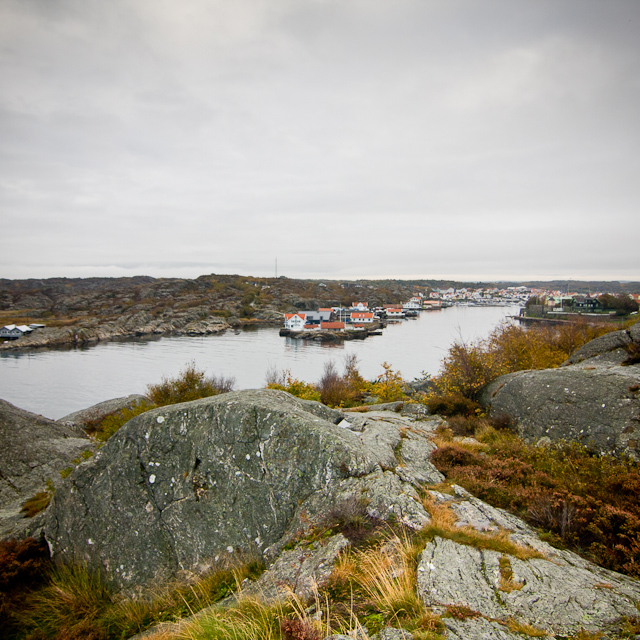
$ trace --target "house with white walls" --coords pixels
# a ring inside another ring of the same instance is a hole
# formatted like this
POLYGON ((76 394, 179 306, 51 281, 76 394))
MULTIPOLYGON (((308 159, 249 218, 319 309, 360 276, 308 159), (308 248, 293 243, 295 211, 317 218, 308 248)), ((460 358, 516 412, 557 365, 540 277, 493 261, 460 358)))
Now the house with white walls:
POLYGON ((284 322, 285 328, 294 331, 303 331, 305 327, 306 321, 306 313, 294 313, 292 314, 284 314, 284 322))
POLYGON ((374 322, 374 314, 371 312, 367 312, 355 311, 350 313, 350 322, 353 323, 370 324, 374 322))

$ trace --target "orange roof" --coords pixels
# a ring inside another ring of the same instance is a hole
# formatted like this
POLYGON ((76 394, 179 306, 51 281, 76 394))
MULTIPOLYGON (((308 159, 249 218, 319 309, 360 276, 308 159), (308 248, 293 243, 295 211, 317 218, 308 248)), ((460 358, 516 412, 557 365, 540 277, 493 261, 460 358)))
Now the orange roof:
POLYGON ((321 329, 344 329, 346 323, 342 322, 322 322, 321 325, 321 329))
POLYGON ((306 318, 306 314, 304 313, 297 313, 289 314, 285 313, 284 316, 286 320, 290 319, 296 316, 298 316, 302 319, 304 319, 306 318))

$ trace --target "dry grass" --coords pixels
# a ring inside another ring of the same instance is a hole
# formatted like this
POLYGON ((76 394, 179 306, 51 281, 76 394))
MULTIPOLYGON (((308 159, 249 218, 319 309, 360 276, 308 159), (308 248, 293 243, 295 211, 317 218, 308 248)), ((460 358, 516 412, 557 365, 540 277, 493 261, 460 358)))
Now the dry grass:
POLYGON ((521 582, 513 581, 513 572, 509 558, 503 554, 500 559, 499 563, 500 571, 500 577, 499 590, 507 593, 522 589, 525 583, 521 582))
POLYGON ((327 591, 337 621, 342 616, 343 624, 348 621, 353 628, 355 619, 367 626, 370 635, 387 625, 409 629, 418 640, 438 640, 444 627, 440 617, 426 607, 418 595, 416 589, 417 557, 423 546, 419 539, 404 534, 401 538, 393 535, 377 546, 361 550, 348 550, 337 561, 327 591))
POLYGON ((502 623, 514 633, 518 633, 532 637, 547 637, 550 635, 547 631, 537 628, 525 623, 518 621, 513 618, 509 618, 506 622, 502 623))
POLYGON ((503 530, 491 533, 480 532, 470 526, 457 526, 457 517, 449 504, 436 504, 428 493, 423 496, 422 503, 431 516, 431 522, 423 529, 422 534, 428 539, 432 539, 437 536, 481 549, 491 550, 510 555, 522 560, 526 560, 534 558, 546 558, 543 554, 532 548, 517 544, 510 540, 510 532, 503 530))
POLYGON ((22 503, 21 512, 27 519, 33 517, 45 509, 48 505, 52 497, 50 493, 46 491, 36 494, 22 503))
POLYGON ((409 545, 398 542, 389 549, 389 545, 375 549, 364 551, 357 554, 357 580, 374 605, 388 618, 396 617, 401 618, 414 617, 422 614, 424 610, 424 605, 418 597, 415 589, 416 579, 415 564, 410 560, 411 550, 409 545))
POLYGON ((245 578, 256 576, 262 568, 254 562, 247 562, 237 559, 237 564, 220 567, 192 583, 167 583, 143 597, 132 599, 119 597, 108 587, 99 574, 90 572, 82 566, 59 566, 52 570, 44 584, 32 591, 9 610, 1 611, 7 618, 3 627, 7 639, 56 640, 104 640, 129 637, 159 623, 180 620, 215 603, 235 590, 245 578))

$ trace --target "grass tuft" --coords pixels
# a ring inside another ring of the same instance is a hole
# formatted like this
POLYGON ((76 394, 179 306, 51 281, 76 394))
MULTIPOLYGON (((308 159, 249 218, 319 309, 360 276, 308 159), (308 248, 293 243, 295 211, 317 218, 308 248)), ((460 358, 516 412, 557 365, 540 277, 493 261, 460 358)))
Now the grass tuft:
POLYGON ((156 406, 162 406, 190 401, 232 391, 235 383, 235 379, 218 376, 206 377, 205 372, 196 368, 195 361, 190 361, 175 379, 164 377, 160 383, 147 385, 147 396, 156 406))
POLYGON ((431 516, 431 522, 422 530, 421 535, 425 540, 431 540, 437 536, 442 538, 449 539, 460 544, 464 544, 481 549, 491 550, 510 555, 522 560, 537 558, 547 559, 544 555, 537 550, 510 541, 510 533, 504 529, 493 533, 480 532, 470 526, 456 526, 457 517, 448 504, 435 504, 430 495, 426 494, 422 501, 425 508, 431 516))
POLYGON ((521 622, 512 618, 510 618, 504 623, 511 632, 518 633, 532 637, 548 637, 549 633, 546 631, 532 626, 526 623, 521 622))

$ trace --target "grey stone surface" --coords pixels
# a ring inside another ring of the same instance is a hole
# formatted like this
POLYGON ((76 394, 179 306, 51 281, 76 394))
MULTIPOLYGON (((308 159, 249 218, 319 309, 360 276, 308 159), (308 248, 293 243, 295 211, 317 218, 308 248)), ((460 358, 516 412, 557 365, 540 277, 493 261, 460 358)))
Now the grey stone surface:
POLYGON ((437 448, 428 436, 432 435, 440 423, 439 418, 427 421, 421 421, 403 430, 401 443, 397 454, 402 464, 396 468, 396 473, 403 481, 408 482, 417 487, 425 483, 438 483, 444 481, 444 477, 430 461, 430 455, 437 448))
POLYGON ((126 408, 131 408, 139 403, 147 400, 144 395, 137 394, 133 394, 128 396, 104 401, 82 410, 74 412, 57 420, 57 422, 71 428, 78 427, 84 429, 88 423, 97 422, 112 414, 126 408))
POLYGON ((404 629, 400 629, 391 627, 386 627, 377 633, 371 636, 371 640, 413 640, 413 634, 408 631, 404 629))
POLYGON ((318 417, 319 408, 280 391, 262 390, 237 392, 154 410, 130 420, 100 451, 94 460, 78 468, 56 494, 47 516, 46 534, 55 558, 81 560, 100 567, 113 582, 122 587, 150 584, 158 575, 172 575, 179 571, 197 571, 212 557, 234 551, 262 552, 273 558, 287 541, 322 517, 341 500, 365 499, 369 515, 384 519, 394 518, 416 529, 430 521, 413 487, 392 470, 381 470, 397 443, 412 442, 410 452, 416 458, 414 475, 424 474, 427 462, 419 459, 419 452, 430 449, 418 443, 431 433, 420 422, 410 438, 404 437, 411 420, 392 413, 369 415, 360 432, 345 428, 318 417))
POLYGON ((599 453, 628 454, 636 457, 640 449, 640 394, 631 390, 636 385, 640 384, 640 365, 623 366, 583 366, 593 361, 587 360, 579 364, 557 369, 524 372, 513 376, 497 391, 492 400, 490 412, 491 416, 509 415, 515 422, 517 433, 527 440, 536 442, 545 436, 554 441, 561 440, 576 441, 588 446, 599 453))
POLYGON ((575 364, 593 357, 621 349, 632 341, 630 332, 626 330, 620 330, 599 337, 591 341, 579 349, 567 360, 566 364, 575 364))
POLYGON ((101 567, 109 578, 121 586, 148 583, 160 573, 170 575, 179 570, 194 570, 209 558, 236 550, 259 551, 280 538, 300 502, 337 479, 365 475, 375 470, 377 463, 367 456, 357 435, 308 413, 297 399, 283 392, 267 390, 232 393, 146 412, 130 421, 100 450, 94 461, 72 473, 64 487, 57 492, 47 518, 46 535, 55 557, 82 560, 101 567))
POLYGON ((524 640, 527 636, 518 633, 512 632, 505 626, 495 621, 490 621, 480 617, 477 617, 464 620, 459 620, 451 618, 445 618, 443 621, 447 630, 446 637, 450 640, 524 640))
POLYGON ((312 544, 299 545, 294 549, 283 551, 275 562, 256 582, 249 585, 241 590, 237 597, 255 596, 266 602, 285 600, 294 594, 302 601, 306 601, 317 594, 319 588, 325 586, 334 566, 339 553, 349 545, 348 539, 339 534, 312 544))
POLYGON ((500 553, 460 544, 447 539, 437 537, 428 544, 420 558, 418 569, 418 592, 427 606, 439 606, 461 604, 490 618, 505 620, 511 617, 554 634, 574 634, 583 629, 592 632, 603 630, 621 621, 623 617, 637 615, 636 602, 640 601, 640 586, 636 580, 590 565, 570 552, 562 552, 549 559, 535 558, 525 561, 509 556, 514 581, 523 584, 521 590, 500 591, 500 553))
POLYGON ((402 407, 401 412, 400 412, 402 416, 406 416, 418 419, 427 417, 431 415, 429 410, 427 406, 423 404, 419 403, 415 403, 405 402, 402 407))
POLYGON ((51 480, 56 486, 61 484, 60 471, 74 464, 71 461, 81 455, 84 450, 94 448, 94 444, 86 436, 46 418, 20 409, 5 401, 0 400, 0 537, 19 536, 23 529, 33 524, 21 516, 20 509, 23 502, 37 493, 45 490, 47 480, 51 480))

